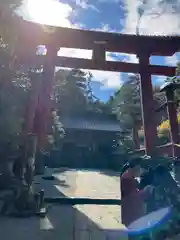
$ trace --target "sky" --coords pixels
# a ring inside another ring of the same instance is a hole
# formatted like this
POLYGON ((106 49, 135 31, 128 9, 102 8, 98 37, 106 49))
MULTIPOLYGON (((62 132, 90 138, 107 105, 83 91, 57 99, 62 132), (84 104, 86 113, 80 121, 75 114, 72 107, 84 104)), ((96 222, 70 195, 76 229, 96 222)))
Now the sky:
MULTIPOLYGON (((143 12, 139 25, 139 34, 144 35, 176 35, 180 36, 180 0, 25 0, 19 12, 26 20, 28 20, 40 23, 63 27, 83 29, 99 31, 124 33, 125 34, 135 34, 136 32, 138 17, 138 12, 143 12)), ((107 101, 110 96, 128 79, 128 73, 123 73, 100 71, 93 71, 93 92, 103 101, 107 101)), ((180 51, 171 56, 164 57, 158 56, 150 57, 150 63, 155 65, 176 66, 177 62, 180 61, 180 51)), ((123 53, 106 53, 106 60, 115 61, 121 61, 134 63, 138 63, 137 55, 131 55, 123 53)), ((59 54, 61 56, 67 56, 91 59, 92 52, 88 50, 66 49, 60 49, 59 54)), ((160 85, 163 83, 166 78, 165 76, 152 76, 152 83, 160 85)))

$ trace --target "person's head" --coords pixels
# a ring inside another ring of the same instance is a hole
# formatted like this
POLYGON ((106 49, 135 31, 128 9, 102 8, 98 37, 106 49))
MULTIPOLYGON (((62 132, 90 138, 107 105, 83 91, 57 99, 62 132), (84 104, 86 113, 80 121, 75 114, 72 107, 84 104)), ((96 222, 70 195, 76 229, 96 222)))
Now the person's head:
POLYGON ((140 158, 134 158, 136 159, 132 159, 129 164, 129 169, 130 167, 133 173, 134 177, 140 177, 140 176, 142 172, 141 166, 141 162, 140 158))

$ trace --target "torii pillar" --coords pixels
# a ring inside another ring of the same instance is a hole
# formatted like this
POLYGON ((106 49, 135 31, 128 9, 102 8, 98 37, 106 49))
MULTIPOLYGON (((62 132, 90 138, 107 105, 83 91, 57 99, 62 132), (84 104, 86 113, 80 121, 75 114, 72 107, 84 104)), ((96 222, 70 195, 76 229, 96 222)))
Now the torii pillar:
POLYGON ((52 100, 51 99, 53 84, 54 84, 55 68, 56 63, 55 62, 57 57, 57 53, 59 49, 60 48, 53 45, 48 45, 46 46, 47 50, 47 56, 45 56, 46 60, 46 61, 43 67, 42 80, 42 85, 40 91, 40 95, 39 112, 39 116, 38 123, 39 121, 38 128, 38 148, 39 150, 44 149, 45 144, 47 139, 48 119, 50 119, 51 109, 51 104, 52 100))
POLYGON ((165 91, 166 95, 167 102, 167 106, 168 116, 170 124, 170 134, 172 146, 172 151, 173 157, 179 157, 179 150, 176 144, 179 144, 179 128, 177 116, 176 105, 176 101, 174 95, 174 93, 175 89, 179 88, 179 84, 173 83, 167 83, 161 87, 161 91, 165 91))
POLYGON ((153 91, 151 79, 151 75, 149 72, 149 58, 150 56, 148 52, 144 52, 141 48, 138 54, 139 62, 140 83, 141 104, 142 112, 142 116, 144 132, 145 140, 145 150, 147 155, 152 155, 155 149, 156 145, 157 132, 156 127, 154 116, 154 106, 153 91))
POLYGON ((39 95, 39 103, 36 112, 36 117, 34 120, 34 125, 36 125, 36 131, 38 139, 37 151, 36 168, 36 173, 41 175, 44 171, 44 165, 43 161, 44 155, 43 153, 45 149, 47 141, 48 127, 49 120, 51 116, 52 100, 51 98, 53 85, 54 84, 55 68, 58 49, 60 49, 53 45, 49 45, 45 47, 47 48, 47 54, 45 57, 45 64, 43 65, 43 69, 41 85, 39 95))
MULTIPOLYGON (((52 45, 46 46, 47 50, 47 56, 45 56, 45 63, 43 67, 43 73, 38 75, 38 78, 36 73, 31 74, 32 84, 32 89, 28 103, 26 115, 25 128, 25 136, 30 136, 32 135, 37 138, 37 144, 36 153, 38 156, 39 162, 36 161, 37 171, 41 171, 42 166, 41 161, 42 152, 44 149, 47 139, 48 119, 50 119, 51 107, 51 99, 52 89, 54 81, 55 69, 55 64, 57 53, 59 48, 52 45)), ((29 140, 26 144, 29 145, 29 140)))

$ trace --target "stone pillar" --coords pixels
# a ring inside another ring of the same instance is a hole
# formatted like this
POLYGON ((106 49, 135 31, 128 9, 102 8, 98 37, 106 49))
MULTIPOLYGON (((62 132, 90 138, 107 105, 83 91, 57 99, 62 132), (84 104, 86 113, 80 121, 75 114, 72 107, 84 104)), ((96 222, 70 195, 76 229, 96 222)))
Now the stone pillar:
POLYGON ((145 139, 145 148, 146 154, 150 155, 154 152, 156 145, 156 136, 157 138, 156 126, 154 117, 154 106, 153 91, 152 87, 151 76, 149 72, 148 73, 149 58, 149 54, 142 52, 141 51, 138 55, 139 59, 139 63, 140 83, 141 105, 142 111, 142 116, 143 124, 145 139))

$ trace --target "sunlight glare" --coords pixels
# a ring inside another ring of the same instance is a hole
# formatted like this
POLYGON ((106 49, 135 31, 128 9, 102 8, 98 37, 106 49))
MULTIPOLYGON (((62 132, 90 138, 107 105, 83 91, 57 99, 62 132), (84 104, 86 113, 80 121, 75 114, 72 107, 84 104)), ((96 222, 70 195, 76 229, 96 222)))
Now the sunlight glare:
POLYGON ((44 218, 40 218, 40 229, 43 230, 50 230, 54 229, 53 225, 48 217, 47 216, 44 218))
POLYGON ((38 23, 43 24, 58 26, 66 27, 70 27, 70 23, 68 19, 69 16, 72 11, 72 8, 67 4, 60 3, 59 1, 55 0, 27 0, 27 4, 26 4, 28 12, 32 20, 38 23))

